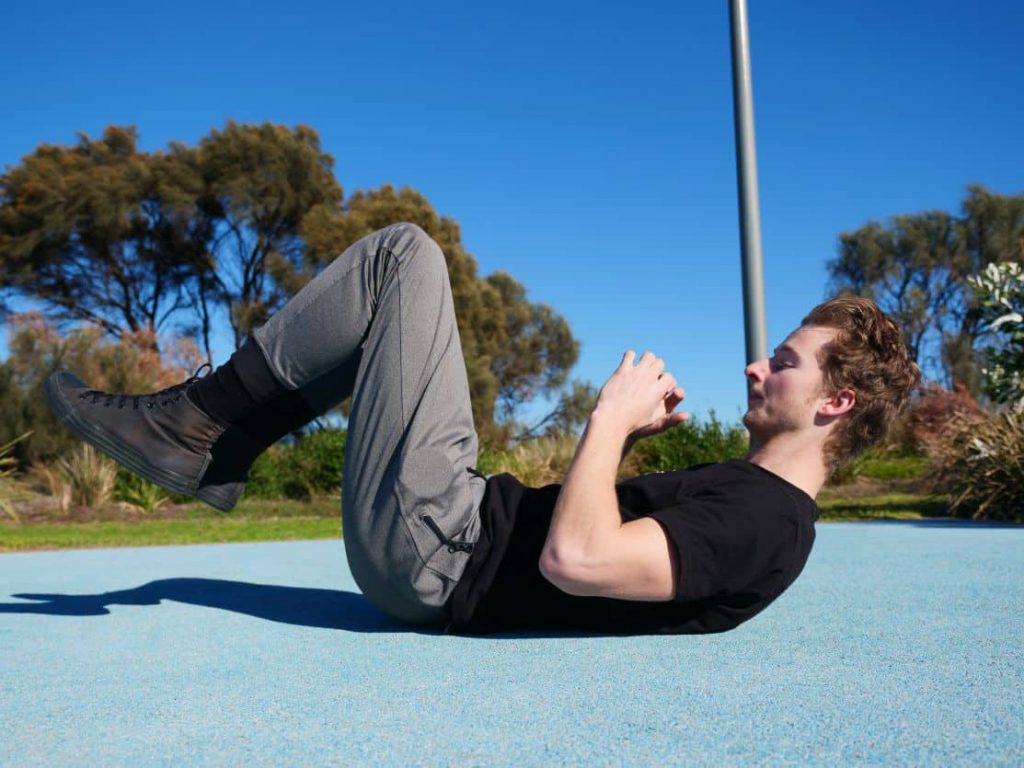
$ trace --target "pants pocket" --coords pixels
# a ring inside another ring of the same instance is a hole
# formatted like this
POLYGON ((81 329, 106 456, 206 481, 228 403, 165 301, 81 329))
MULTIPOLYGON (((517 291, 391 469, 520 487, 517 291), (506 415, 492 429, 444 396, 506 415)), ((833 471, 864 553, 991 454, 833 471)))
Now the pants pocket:
POLYGON ((438 573, 452 579, 459 579, 473 548, 472 542, 465 541, 459 536, 469 530, 473 521, 473 496, 468 473, 464 472, 460 475, 442 450, 431 447, 418 448, 402 458, 396 489, 400 509, 417 551, 425 566, 438 573))

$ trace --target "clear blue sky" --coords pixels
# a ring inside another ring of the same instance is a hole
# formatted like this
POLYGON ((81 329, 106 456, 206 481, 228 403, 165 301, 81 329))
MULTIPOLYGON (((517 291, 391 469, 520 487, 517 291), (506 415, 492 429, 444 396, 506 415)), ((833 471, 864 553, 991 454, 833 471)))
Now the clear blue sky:
MULTIPOLYGON (((403 1, 384 3, 177 2, 171 5, 128 3, 13 3, 0 10, 0 38, 6 62, 0 164, 13 165, 42 142, 72 144, 77 130, 97 137, 107 124, 136 124, 144 149, 160 149, 173 139, 192 144, 227 120, 310 125, 319 131, 345 193, 389 183, 421 190, 440 213, 456 218, 483 275, 503 268, 525 284, 530 300, 549 303, 567 318, 583 349, 573 374, 601 386, 628 348, 659 353, 689 394, 686 409, 701 417, 712 407, 726 420, 737 420, 745 403, 744 352, 730 74, 727 2, 642 2, 625 5, 588 2, 430 3, 403 1)), ((1024 70, 1020 42, 1024 5, 1014 2, 755 2, 750 17, 770 346, 778 343, 826 293, 826 261, 834 255, 837 233, 896 213, 957 208, 969 183, 980 183, 999 193, 1024 193, 1024 70)), ((220 365, 232 351, 222 338, 213 361, 220 365)))

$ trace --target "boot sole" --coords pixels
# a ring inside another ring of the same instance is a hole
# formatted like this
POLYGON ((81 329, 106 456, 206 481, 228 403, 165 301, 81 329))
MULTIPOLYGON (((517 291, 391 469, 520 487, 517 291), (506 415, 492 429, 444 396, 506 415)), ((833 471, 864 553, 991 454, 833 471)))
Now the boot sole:
MULTIPOLYGON (((51 408, 64 426, 81 439, 94 446, 130 470, 170 492, 184 494, 200 500, 221 511, 227 512, 234 508, 239 493, 222 491, 215 487, 197 488, 187 478, 150 463, 140 454, 109 434, 80 417, 69 402, 57 380, 59 373, 54 373, 44 381, 44 393, 51 408)), ((207 470, 213 457, 207 452, 200 476, 207 470)))

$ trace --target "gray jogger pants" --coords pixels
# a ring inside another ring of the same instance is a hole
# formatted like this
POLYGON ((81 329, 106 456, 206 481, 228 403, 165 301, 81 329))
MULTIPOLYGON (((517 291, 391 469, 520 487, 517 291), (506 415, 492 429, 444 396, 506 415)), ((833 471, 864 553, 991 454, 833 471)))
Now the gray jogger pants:
POLYGON ((476 465, 478 447, 465 368, 445 258, 438 245, 415 224, 396 224, 367 236, 347 249, 253 334, 274 374, 285 387, 298 390, 318 414, 352 395, 342 479, 343 538, 349 566, 360 589, 381 611, 412 624, 439 626, 447 622, 446 602, 463 572, 480 529, 479 511, 486 480, 466 470, 476 465))

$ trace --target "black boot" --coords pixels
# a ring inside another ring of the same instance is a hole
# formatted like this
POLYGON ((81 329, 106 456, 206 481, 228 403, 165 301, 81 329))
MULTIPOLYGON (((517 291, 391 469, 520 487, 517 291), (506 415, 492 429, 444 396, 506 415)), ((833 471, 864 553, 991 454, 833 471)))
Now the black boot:
POLYGON ((316 415, 296 391, 282 390, 269 402, 263 403, 235 423, 223 426, 187 397, 188 390, 200 379, 198 373, 210 364, 206 364, 185 382, 155 393, 138 395, 106 393, 92 389, 70 372, 54 372, 45 383, 45 391, 50 407, 69 430, 137 474, 171 492, 192 496, 222 511, 232 510, 243 492, 251 463, 268 447, 285 435, 311 421, 316 415))
POLYGON ((233 507, 245 486, 234 483, 211 485, 203 480, 212 461, 211 449, 226 430, 185 396, 186 391, 197 379, 206 364, 185 382, 154 393, 137 395, 107 393, 92 389, 74 375, 65 371, 54 372, 45 382, 45 391, 49 405, 63 424, 75 434, 137 474, 169 491, 195 497, 225 512, 233 507))

